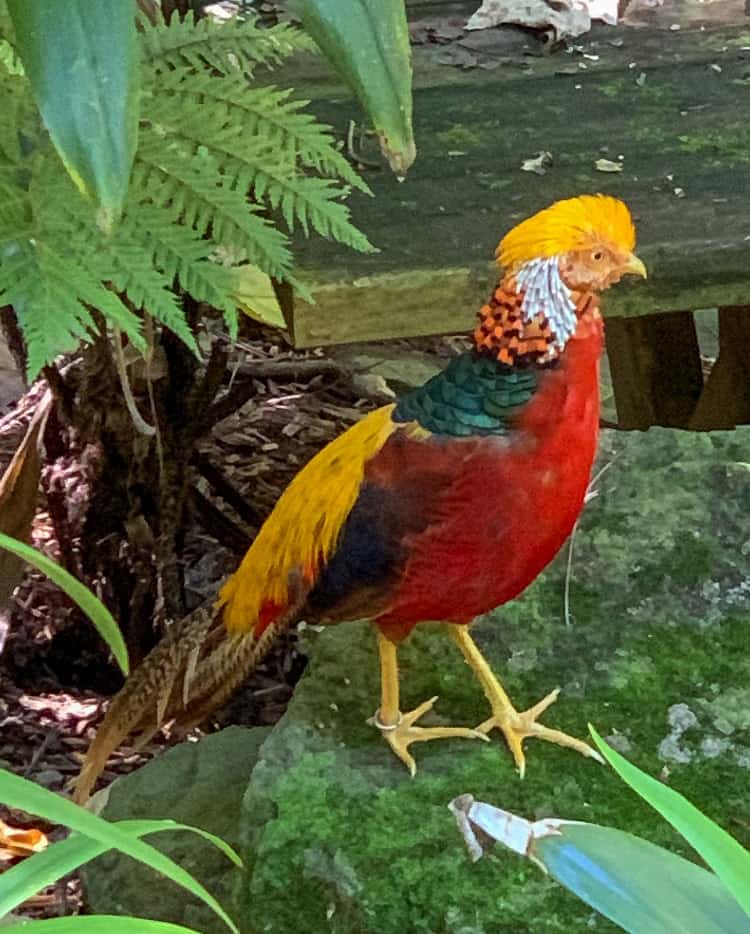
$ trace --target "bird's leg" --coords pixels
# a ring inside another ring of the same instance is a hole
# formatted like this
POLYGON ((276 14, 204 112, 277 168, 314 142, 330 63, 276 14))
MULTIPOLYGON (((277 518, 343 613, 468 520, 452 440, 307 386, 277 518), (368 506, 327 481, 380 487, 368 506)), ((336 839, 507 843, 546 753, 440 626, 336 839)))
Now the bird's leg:
POLYGON ((447 624, 451 635, 458 645, 465 659, 474 672, 491 706, 494 715, 476 727, 479 732, 486 734, 496 727, 503 732, 521 777, 525 774, 525 757, 522 746, 524 739, 531 737, 541 739, 575 750, 586 756, 603 761, 598 753, 586 743, 563 732, 548 728, 537 722, 537 718, 557 699, 560 690, 558 687, 527 711, 517 712, 504 689, 469 633, 467 625, 447 624))
POLYGON ((416 772, 416 764, 408 749, 411 743, 428 741, 434 739, 456 737, 488 739, 483 733, 473 729, 461 727, 420 727, 413 725, 436 703, 437 695, 426 701, 410 712, 401 713, 399 703, 399 688, 396 644, 378 630, 377 634, 381 669, 381 703, 379 709, 370 721, 378 728, 395 753, 405 764, 413 777, 416 772))

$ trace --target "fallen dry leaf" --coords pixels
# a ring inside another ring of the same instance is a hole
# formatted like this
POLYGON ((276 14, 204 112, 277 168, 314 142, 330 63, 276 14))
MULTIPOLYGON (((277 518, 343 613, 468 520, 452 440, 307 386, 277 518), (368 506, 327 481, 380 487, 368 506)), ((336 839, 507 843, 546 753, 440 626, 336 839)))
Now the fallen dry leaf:
MULTIPOLYGON (((47 391, 38 405, 25 436, 0 480, 0 531, 23 542, 28 543, 36 507, 41 470, 41 444, 48 416, 53 403, 52 393, 47 391)), ((0 612, 4 610, 23 573, 24 561, 4 550, 0 554, 0 612)))
POLYGON ((15 828, 0 820, 0 862, 6 862, 21 857, 26 857, 45 849, 48 844, 48 839, 42 831, 35 829, 25 829, 15 828))
POLYGON ((554 7, 543 0, 484 0, 481 6, 469 19, 466 24, 466 30, 485 29, 504 24, 513 24, 531 28, 554 32, 556 39, 578 36, 588 31, 591 25, 591 18, 584 4, 575 0, 555 0, 554 7))
POLYGON ((527 172, 532 172, 539 175, 546 175, 546 169, 553 164, 553 158, 551 153, 546 151, 541 151, 533 157, 528 158, 523 161, 521 165, 521 170, 527 172))
POLYGON ((618 173, 623 171, 623 164, 620 162, 616 162, 603 158, 599 158, 594 164, 595 169, 600 172, 609 173, 618 173))

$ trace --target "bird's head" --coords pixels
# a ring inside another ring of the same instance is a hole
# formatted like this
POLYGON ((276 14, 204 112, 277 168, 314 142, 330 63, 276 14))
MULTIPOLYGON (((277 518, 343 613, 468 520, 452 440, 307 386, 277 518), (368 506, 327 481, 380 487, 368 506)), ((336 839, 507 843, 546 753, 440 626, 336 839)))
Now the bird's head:
POLYGON ((607 288, 629 273, 646 277, 646 267, 633 252, 635 245, 635 228, 628 208, 623 202, 610 196, 598 194, 581 196, 559 201, 521 222, 504 237, 497 250, 498 260, 505 269, 517 273, 530 265, 552 260, 556 262, 563 282, 570 290, 598 292, 607 288))
MULTIPOLYGON (((646 278, 646 267, 633 251, 635 246, 635 229, 629 210, 623 202, 610 196, 595 194, 562 200, 526 219, 509 231, 499 244, 496 255, 513 288, 521 297, 522 332, 516 335, 516 343, 524 345, 516 354, 526 352, 526 343, 541 361, 552 359, 560 353, 576 330, 581 309, 589 306, 585 297, 608 288, 629 273, 646 278)), ((476 335, 481 347, 493 349, 497 340, 497 323, 488 324, 494 308, 486 306, 479 315, 487 319, 476 335)), ((502 345, 513 329, 501 324, 499 341, 502 345)), ((498 357, 505 359, 501 350, 498 357)))

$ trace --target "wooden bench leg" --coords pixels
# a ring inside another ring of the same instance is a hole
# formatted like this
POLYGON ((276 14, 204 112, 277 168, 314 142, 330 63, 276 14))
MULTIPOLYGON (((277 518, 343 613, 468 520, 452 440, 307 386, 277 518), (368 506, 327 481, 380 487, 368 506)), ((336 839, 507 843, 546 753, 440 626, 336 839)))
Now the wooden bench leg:
POLYGON ((750 423, 750 306, 731 306, 719 308, 719 352, 689 424, 692 430, 730 429, 737 425, 750 423))
POLYGON ((619 428, 644 430, 653 425, 672 427, 687 427, 703 390, 703 379, 698 340, 692 311, 678 311, 631 318, 612 317, 606 320, 607 350, 612 377, 619 428))

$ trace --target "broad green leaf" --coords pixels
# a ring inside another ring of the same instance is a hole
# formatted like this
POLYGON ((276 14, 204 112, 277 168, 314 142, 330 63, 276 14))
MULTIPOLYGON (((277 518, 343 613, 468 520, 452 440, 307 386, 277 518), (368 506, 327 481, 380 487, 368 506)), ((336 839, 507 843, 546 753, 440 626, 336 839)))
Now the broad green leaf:
POLYGON ((623 831, 591 824, 565 823, 559 826, 560 835, 544 836, 534 841, 529 854, 540 862, 554 878, 588 904, 632 934, 750 934, 750 919, 717 876, 671 852, 623 831))
POLYGON ((32 934, 201 934, 194 929, 172 923, 129 917, 101 915, 76 916, 34 921, 12 925, 8 928, 8 932, 19 931, 28 931, 32 934))
POLYGON ((286 324, 273 287, 270 278, 257 267, 249 264, 233 267, 234 290, 233 295, 239 309, 252 318, 272 327, 285 328, 286 324))
POLYGON ((154 869, 195 895, 211 908, 227 925, 234 933, 238 934, 237 927, 215 898, 199 882, 168 856, 114 824, 107 822, 63 797, 0 768, 0 801, 7 806, 21 809, 44 818, 53 823, 62 824, 110 848, 114 848, 154 869))
POLYGON ((137 143, 139 97, 139 74, 135 0, 65 0, 7 0, 15 31, 16 45, 37 104, 56 149, 76 185, 99 206, 100 226, 107 231, 120 214, 127 191, 137 143))
POLYGON ((397 176, 404 176, 416 157, 412 125, 412 99, 410 47, 404 0, 349 0, 345 4, 338 0, 295 0, 294 6, 301 18, 303 26, 316 42, 331 63, 356 93, 379 137, 381 148, 397 176))
POLYGON ((109 611, 93 593, 62 567, 34 548, 0 532, 0 547, 5 549, 26 561, 47 576, 69 596, 89 618, 110 649, 124 674, 128 675, 129 667, 127 649, 118 625, 109 611))
POLYGON ((750 916, 750 853, 716 823, 712 821, 680 794, 639 769, 606 744, 593 727, 589 725, 590 732, 598 749, 621 778, 665 818, 689 843, 722 881, 746 912, 750 916))
POLYGON ((474 801, 470 795, 463 795, 449 804, 474 860, 483 856, 482 840, 491 839, 530 859, 589 905, 613 921, 630 934, 750 934, 750 919, 717 876, 671 852, 623 831, 591 824, 548 818, 533 822, 488 804, 474 801))
MULTIPOLYGON (((74 834, 64 840, 50 845, 44 851, 26 858, 0 875, 0 917, 20 905, 34 894, 113 847, 79 834, 74 834)), ((193 832, 217 846, 235 865, 241 865, 241 860, 234 850, 221 839, 206 831, 169 820, 128 820, 112 824, 136 838, 149 833, 180 830, 193 832)))

